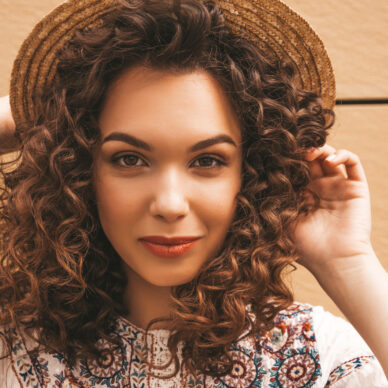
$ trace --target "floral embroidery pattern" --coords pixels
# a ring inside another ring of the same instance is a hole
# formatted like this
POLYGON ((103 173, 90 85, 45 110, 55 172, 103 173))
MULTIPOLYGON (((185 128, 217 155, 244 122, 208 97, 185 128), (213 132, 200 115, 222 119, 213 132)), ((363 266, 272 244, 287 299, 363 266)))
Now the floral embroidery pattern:
MULTIPOLYGON (((312 305, 296 303, 279 313, 275 320, 275 325, 273 329, 261 337, 248 336, 229 347, 229 353, 233 360, 233 369, 228 375, 217 378, 200 374, 196 378, 184 369, 171 378, 163 379, 158 377, 169 376, 175 369, 174 363, 165 369, 149 372, 145 359, 159 366, 163 365, 171 358, 167 345, 168 335, 162 331, 149 332, 145 342, 145 332, 124 319, 119 317, 113 333, 119 337, 119 346, 115 348, 107 341, 99 341, 103 355, 97 360, 80 360, 72 369, 61 354, 46 352, 37 353, 27 347, 23 337, 13 330, 13 346, 11 352, 12 367, 21 387, 44 388, 73 388, 77 387, 90 388, 149 388, 189 387, 194 388, 246 388, 250 387, 291 388, 309 388, 317 386, 318 378, 322 375, 320 361, 312 319, 312 305)), ((370 361, 374 356, 363 356, 341 364, 331 372, 327 387, 370 361)), ((182 348, 178 346, 178 356, 182 348)), ((325 383, 321 379, 319 387, 325 383)))
POLYGON ((270 370, 270 378, 268 386, 272 388, 293 388, 304 387, 309 388, 313 386, 317 380, 319 376, 322 376, 321 367, 319 360, 319 355, 316 348, 316 340, 312 323, 311 308, 303 308, 303 304, 298 306, 292 305, 277 317, 275 321, 275 327, 266 334, 265 338, 260 340, 258 344, 262 346, 264 356, 267 355, 275 361, 270 370))
POLYGON ((17 359, 16 362, 16 366, 18 369, 19 375, 22 379, 23 383, 34 388, 38 388, 39 387, 38 380, 33 371, 33 365, 31 365, 31 361, 27 355, 24 355, 24 356, 17 359))
POLYGON ((91 362, 87 361, 83 361, 75 371, 75 374, 81 382, 92 384, 91 386, 105 385, 109 387, 118 387, 125 386, 125 383, 129 383, 128 378, 124 377, 127 375, 128 365, 126 354, 127 354, 127 348, 125 345, 120 347, 119 349, 110 349, 107 344, 104 344, 101 357, 96 361, 91 362))
POLYGON ((60 373, 62 374, 56 376, 55 386, 53 387, 64 388, 79 388, 79 383, 71 377, 67 376, 64 376, 64 372, 60 373))
POLYGON ((284 354, 285 358, 278 358, 275 363, 271 371, 271 378, 269 387, 273 388, 282 387, 287 388, 312 387, 315 383, 318 377, 322 375, 320 370, 319 355, 315 349, 309 351, 304 347, 297 350, 291 349, 284 354))
POLYGON ((133 383, 137 387, 141 387, 145 385, 147 375, 146 372, 146 364, 141 361, 146 355, 146 351, 145 346, 139 342, 137 340, 134 344, 134 356, 132 360, 133 369, 130 376, 133 383))
POLYGON ((376 360, 376 356, 370 355, 372 356, 362 356, 352 359, 341 364, 337 367, 331 371, 327 382, 324 388, 332 386, 336 382, 349 375, 355 370, 360 368, 367 364, 372 360, 376 360))
MULTIPOLYGON (((214 379, 215 388, 228 387, 244 388, 247 387, 262 387, 263 377, 266 372, 264 367, 262 365, 262 358, 255 353, 250 352, 249 349, 240 348, 233 346, 231 354, 234 362, 233 365, 232 372, 228 375, 224 377, 214 379)), ((209 378, 209 385, 210 387, 212 378, 209 378)))

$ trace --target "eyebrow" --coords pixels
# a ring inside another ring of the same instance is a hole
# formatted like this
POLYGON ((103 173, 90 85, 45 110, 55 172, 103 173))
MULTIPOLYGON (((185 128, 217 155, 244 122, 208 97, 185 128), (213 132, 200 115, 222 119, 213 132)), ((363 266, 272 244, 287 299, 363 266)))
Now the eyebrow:
MULTIPOLYGON (((139 148, 152 152, 154 149, 152 146, 140 139, 126 133, 120 132, 114 132, 109 135, 103 139, 102 144, 108 141, 121 141, 139 148)), ((202 140, 198 142, 189 148, 188 152, 194 152, 211 146, 215 144, 224 143, 228 143, 236 147, 238 147, 230 136, 226 135, 219 135, 214 137, 202 140)))

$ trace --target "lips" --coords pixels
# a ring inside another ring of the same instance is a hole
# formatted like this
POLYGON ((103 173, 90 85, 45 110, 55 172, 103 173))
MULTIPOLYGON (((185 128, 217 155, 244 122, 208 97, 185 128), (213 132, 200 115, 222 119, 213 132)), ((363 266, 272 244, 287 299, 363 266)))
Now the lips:
POLYGON ((188 237, 186 236, 182 237, 168 238, 161 236, 148 236, 148 237, 139 239, 142 245, 148 250, 155 255, 160 257, 169 258, 173 258, 178 257, 189 251, 191 249, 196 245, 200 237, 188 237))
POLYGON ((175 245, 186 244, 194 241, 199 239, 201 237, 193 236, 182 236, 167 238, 169 237, 159 236, 146 236, 148 237, 143 237, 138 240, 147 241, 155 244, 166 245, 175 245))

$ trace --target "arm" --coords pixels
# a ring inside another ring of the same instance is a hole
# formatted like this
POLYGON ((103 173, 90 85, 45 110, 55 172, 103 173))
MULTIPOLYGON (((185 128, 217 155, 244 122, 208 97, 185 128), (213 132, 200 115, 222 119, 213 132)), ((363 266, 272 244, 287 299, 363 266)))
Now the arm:
POLYGON ((367 343, 379 361, 383 369, 386 376, 388 376, 388 337, 386 334, 386 330, 388 319, 388 274, 382 266, 373 250, 369 253, 358 257, 344 258, 342 261, 342 269, 338 265, 322 267, 317 271, 313 269, 312 272, 326 293, 328 294, 367 343))
POLYGON ((12 116, 10 106, 9 99, 9 95, 0 98, 0 155, 18 150, 20 146, 19 142, 14 135, 15 129, 15 123, 12 116))
POLYGON ((309 151, 304 158, 310 163, 312 180, 308 187, 321 198, 320 206, 313 212, 306 216, 302 215, 293 227, 292 236, 300 256, 299 262, 311 272, 325 291, 333 300, 374 353, 385 373, 388 377, 388 338, 386 334, 388 326, 388 276, 378 259, 371 244, 371 219, 370 196, 366 176, 359 158, 356 154, 344 149, 336 150, 327 144, 322 147, 309 151))

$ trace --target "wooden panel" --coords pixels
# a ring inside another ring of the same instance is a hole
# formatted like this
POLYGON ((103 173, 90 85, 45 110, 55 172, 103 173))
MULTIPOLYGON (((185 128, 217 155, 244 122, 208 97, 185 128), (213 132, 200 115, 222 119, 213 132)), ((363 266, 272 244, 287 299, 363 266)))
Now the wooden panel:
POLYGON ((19 47, 38 21, 63 1, 59 0, 36 0, 32 1, 28 0, 0 0, 0 68, 2 76, 0 79, 0 91, 1 95, 9 94, 9 88, 10 78, 13 62, 17 54, 19 47))
POLYGON ((388 236, 387 232, 388 228, 388 171, 387 167, 388 143, 388 105, 381 105, 369 106, 362 105, 358 106, 336 107, 337 121, 333 131, 329 137, 328 143, 337 148, 344 148, 356 153, 360 158, 366 174, 370 190, 372 217, 372 243, 379 257, 382 261, 384 266, 388 271, 388 236))
MULTIPOLYGON (((373 97, 388 98, 388 0, 359 1, 345 0, 329 0, 321 1, 299 0, 282 0, 289 6, 304 17, 316 31, 326 46, 334 67, 337 83, 337 98, 364 98, 373 97)), ((0 91, 2 95, 8 94, 9 76, 14 58, 20 45, 38 20, 63 1, 57 0, 41 0, 32 2, 28 0, 1 0, 0 15, 0 69, 3 75, 0 80, 0 91)))
MULTIPOLYGON (((364 106, 345 106, 336 108, 337 117, 336 122, 328 139, 328 143, 337 149, 347 149, 357 154, 360 158, 367 177, 371 196, 372 228, 371 238, 373 247, 383 266, 388 272, 388 208, 387 204, 388 182, 387 156, 388 152, 388 132, 387 128, 388 118, 388 106, 384 105, 376 106, 364 106)), ((294 290, 296 300, 310 303, 314 305, 322 305, 334 314, 343 317, 342 313, 328 296, 324 292, 314 277, 303 266, 297 266, 298 270, 289 277, 294 290)))
POLYGON ((333 65, 337 83, 337 98, 370 98, 375 97, 388 98, 388 0, 357 1, 351 0, 328 0, 322 1, 300 0, 282 0, 288 5, 307 20, 323 41, 333 65))

